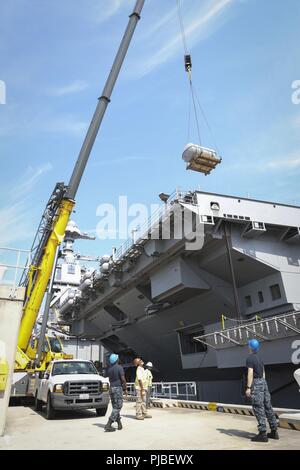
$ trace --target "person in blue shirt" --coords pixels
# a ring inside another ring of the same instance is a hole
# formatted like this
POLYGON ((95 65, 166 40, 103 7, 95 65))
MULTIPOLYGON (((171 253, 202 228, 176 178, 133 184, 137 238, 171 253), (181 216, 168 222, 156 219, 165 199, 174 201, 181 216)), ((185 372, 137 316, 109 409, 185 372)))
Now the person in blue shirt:
POLYGON ((123 404, 123 391, 127 396, 127 386, 123 367, 119 363, 119 356, 116 354, 110 354, 109 361, 110 367, 108 368, 107 375, 109 379, 110 383, 110 395, 112 406, 112 412, 106 425, 104 429, 107 432, 112 432, 116 429, 111 425, 115 422, 119 423, 118 424, 118 430, 122 430, 123 426, 122 427, 120 412, 122 408, 123 404))
POLYGON ((268 442, 268 438, 275 439, 279 439, 277 428, 278 428, 276 417, 271 404, 271 398, 265 376, 265 369, 262 361, 258 354, 260 343, 255 339, 251 339, 248 344, 250 350, 250 354, 247 359, 246 366, 248 370, 247 377, 247 384, 246 395, 251 401, 254 414, 258 422, 258 429, 259 433, 251 439, 254 442, 268 442), (267 435, 266 421, 266 417, 272 431, 267 435))

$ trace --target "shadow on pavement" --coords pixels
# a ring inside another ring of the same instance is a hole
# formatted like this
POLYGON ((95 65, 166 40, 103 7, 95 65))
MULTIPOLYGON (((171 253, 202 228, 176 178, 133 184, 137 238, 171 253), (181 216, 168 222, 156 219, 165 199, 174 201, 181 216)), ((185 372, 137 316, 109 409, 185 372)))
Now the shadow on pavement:
POLYGON ((121 418, 124 418, 122 417, 136 420, 136 416, 135 415, 131 415, 121 414, 121 418))
POLYGON ((106 424, 96 423, 92 423, 94 424, 92 425, 100 428, 104 428, 106 424))
MULTIPOLYGON (((50 421, 61 420, 73 420, 93 418, 97 418, 97 416, 94 411, 90 410, 72 410, 68 411, 60 410, 56 410, 54 418, 50 421)), ((30 405, 30 407, 32 411, 31 415, 39 415, 45 419, 46 421, 45 408, 41 411, 36 411, 34 407, 30 405)))
POLYGON ((250 439, 256 434, 245 431, 234 429, 221 429, 219 428, 216 430, 223 434, 225 434, 232 437, 239 437, 244 438, 249 440, 250 439))

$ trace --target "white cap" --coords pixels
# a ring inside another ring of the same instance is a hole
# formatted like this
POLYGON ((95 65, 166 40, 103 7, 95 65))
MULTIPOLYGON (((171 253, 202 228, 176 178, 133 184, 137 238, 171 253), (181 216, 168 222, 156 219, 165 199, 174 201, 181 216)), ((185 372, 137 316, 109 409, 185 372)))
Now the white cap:
POLYGON ((146 367, 153 367, 153 366, 152 362, 148 362, 146 365, 146 367))

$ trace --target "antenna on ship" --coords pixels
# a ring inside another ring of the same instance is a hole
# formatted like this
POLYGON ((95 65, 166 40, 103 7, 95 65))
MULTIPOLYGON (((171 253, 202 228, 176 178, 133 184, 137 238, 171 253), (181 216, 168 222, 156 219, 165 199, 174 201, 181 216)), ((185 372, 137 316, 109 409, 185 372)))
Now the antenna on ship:
POLYGON ((184 62, 185 70, 188 76, 190 97, 188 124, 188 140, 189 138, 191 121, 190 116, 190 106, 192 100, 198 139, 198 143, 188 143, 185 147, 181 158, 187 163, 186 169, 203 173, 206 175, 210 174, 222 160, 220 156, 216 144, 216 150, 208 148, 202 146, 200 128, 197 107, 200 109, 202 116, 214 140, 215 140, 207 119, 193 84, 192 75, 192 58, 187 46, 186 36, 184 26, 181 8, 181 0, 177 0, 177 8, 182 40, 184 51, 184 62))

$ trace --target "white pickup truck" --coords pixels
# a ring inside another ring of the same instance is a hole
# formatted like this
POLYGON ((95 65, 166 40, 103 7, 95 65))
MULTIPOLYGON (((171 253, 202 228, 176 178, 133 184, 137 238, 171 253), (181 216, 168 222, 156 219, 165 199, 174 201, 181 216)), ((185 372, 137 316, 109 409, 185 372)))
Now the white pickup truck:
POLYGON ((35 409, 41 412, 43 405, 46 405, 46 419, 53 419, 56 410, 69 410, 86 409, 95 408, 98 416, 105 416, 109 401, 109 380, 99 375, 94 365, 91 361, 77 359, 55 360, 51 362, 45 372, 40 372, 35 384, 35 409))

